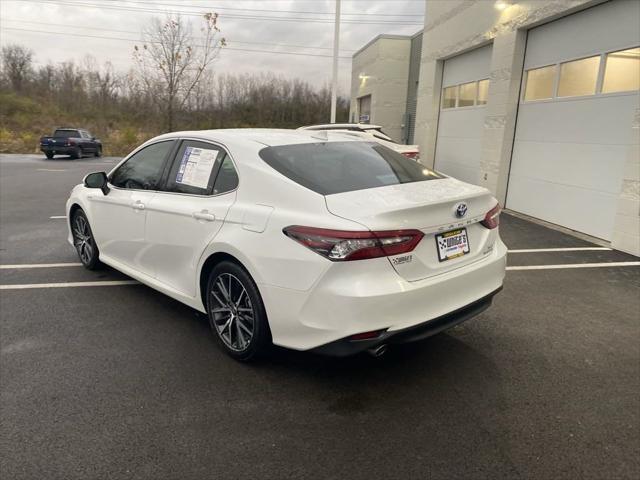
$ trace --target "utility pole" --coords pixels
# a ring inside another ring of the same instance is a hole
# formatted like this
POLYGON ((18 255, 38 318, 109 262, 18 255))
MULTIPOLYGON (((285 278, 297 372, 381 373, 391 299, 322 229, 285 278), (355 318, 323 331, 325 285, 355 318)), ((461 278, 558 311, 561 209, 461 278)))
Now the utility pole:
POLYGON ((341 0, 336 0, 334 35, 333 58, 333 71, 331 91, 331 114, 330 123, 336 123, 337 98, 338 70, 339 41, 340 19, 340 7, 341 0))

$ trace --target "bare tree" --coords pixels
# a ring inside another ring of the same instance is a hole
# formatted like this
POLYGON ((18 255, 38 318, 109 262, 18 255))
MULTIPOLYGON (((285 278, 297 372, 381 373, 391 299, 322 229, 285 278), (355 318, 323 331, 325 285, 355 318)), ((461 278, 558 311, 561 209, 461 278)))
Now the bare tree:
POLYGON ((217 13, 208 13, 203 16, 204 24, 200 30, 204 37, 198 40, 202 44, 196 44, 190 23, 185 23, 180 16, 168 16, 163 22, 156 18, 143 33, 142 47, 134 46, 134 59, 137 64, 139 73, 147 92, 164 114, 166 127, 169 131, 173 130, 175 113, 184 107, 210 65, 217 57, 221 48, 227 44, 224 38, 219 38, 218 17, 217 13))
POLYGON ((23 90, 32 70, 32 62, 33 52, 29 49, 19 45, 12 44, 2 48, 2 66, 5 74, 11 86, 15 91, 20 92, 23 90))

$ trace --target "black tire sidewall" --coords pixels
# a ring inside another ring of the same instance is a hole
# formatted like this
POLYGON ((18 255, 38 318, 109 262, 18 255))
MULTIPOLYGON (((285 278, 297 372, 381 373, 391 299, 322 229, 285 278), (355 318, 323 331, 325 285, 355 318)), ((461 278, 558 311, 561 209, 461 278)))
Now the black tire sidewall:
POLYGON ((98 147, 95 153, 96 158, 97 157, 101 157, 102 155, 102 147, 98 147))
POLYGON ((84 267, 90 270, 95 270, 101 265, 99 259, 99 250, 97 245, 88 219, 86 215, 82 209, 79 209, 74 212, 71 219, 72 235, 74 238, 74 248, 80 260, 84 267), (78 216, 84 217, 91 235, 91 242, 93 249, 93 254, 89 263, 85 263, 80 256, 79 253, 75 247, 75 236, 73 233, 73 228, 75 221, 78 216))
POLYGON ((271 334, 265 308, 259 291, 255 283, 247 271, 239 265, 230 261, 223 261, 214 267, 209 275, 206 292, 205 304, 211 330, 218 342, 223 348, 228 355, 237 360, 246 362, 252 361, 265 355, 269 350, 272 344, 271 334), (210 312, 211 308, 210 304, 211 300, 210 295, 215 279, 222 273, 228 273, 234 275, 243 285, 247 292, 254 310, 254 332, 248 348, 240 352, 230 349, 221 338, 213 323, 213 317, 210 312))

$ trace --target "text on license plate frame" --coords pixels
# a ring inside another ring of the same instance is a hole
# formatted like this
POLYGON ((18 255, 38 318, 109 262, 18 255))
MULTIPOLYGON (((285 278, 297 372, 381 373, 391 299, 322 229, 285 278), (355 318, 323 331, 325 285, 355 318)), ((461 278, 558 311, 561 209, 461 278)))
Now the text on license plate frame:
POLYGON ((470 247, 467 229, 464 227, 437 234, 435 237, 436 242, 436 246, 439 262, 455 259, 470 253, 470 247), (441 240, 457 236, 463 235, 466 242, 461 250, 450 255, 447 255, 446 248, 441 248, 441 240))

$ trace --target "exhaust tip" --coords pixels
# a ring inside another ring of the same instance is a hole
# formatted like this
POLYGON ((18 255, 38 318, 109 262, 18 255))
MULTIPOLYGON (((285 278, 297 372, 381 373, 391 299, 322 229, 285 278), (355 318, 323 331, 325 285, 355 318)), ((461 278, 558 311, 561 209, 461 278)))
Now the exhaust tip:
POLYGON ((372 356, 377 358, 382 356, 383 355, 387 352, 388 347, 386 344, 382 344, 367 350, 368 353, 372 356))

